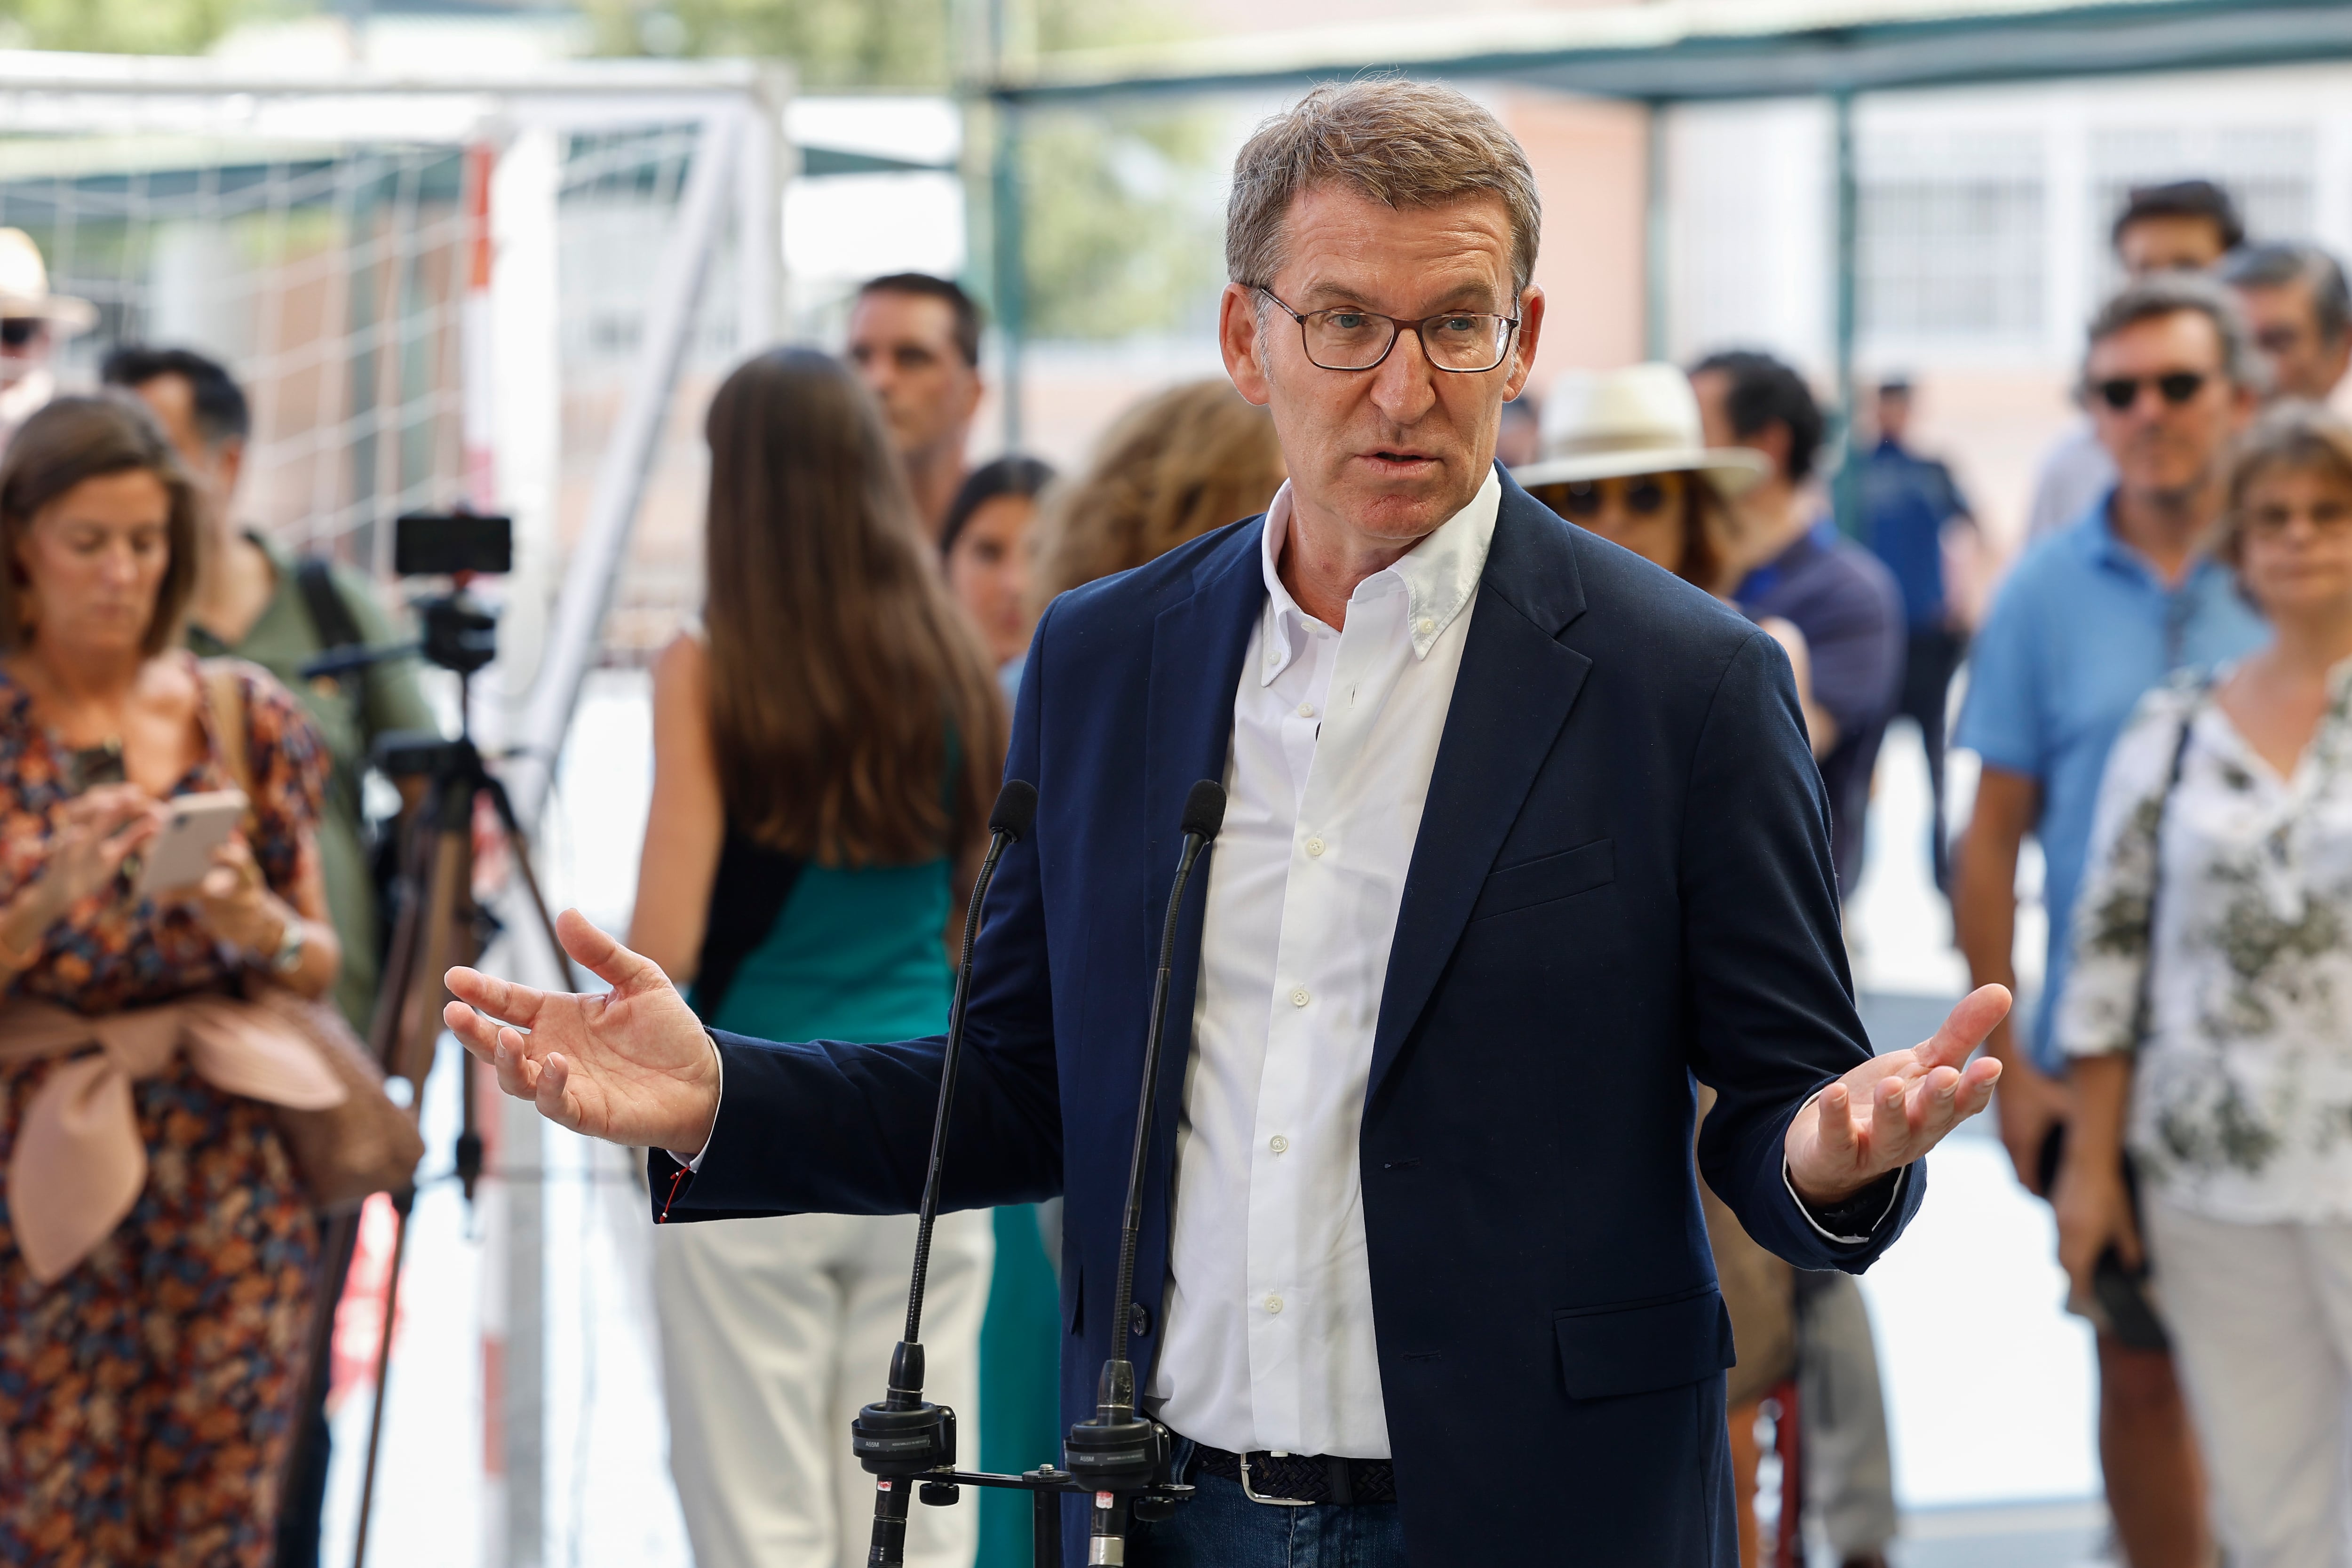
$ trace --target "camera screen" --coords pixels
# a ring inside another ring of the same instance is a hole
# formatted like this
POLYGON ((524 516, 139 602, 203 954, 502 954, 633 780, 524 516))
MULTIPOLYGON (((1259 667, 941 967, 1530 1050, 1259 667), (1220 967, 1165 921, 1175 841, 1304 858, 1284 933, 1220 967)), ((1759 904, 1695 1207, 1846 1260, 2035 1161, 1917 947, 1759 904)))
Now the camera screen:
POLYGON ((512 542, 509 516, 422 512, 404 515, 397 519, 394 546, 394 573, 403 576, 450 575, 461 573, 504 574, 511 570, 512 542))

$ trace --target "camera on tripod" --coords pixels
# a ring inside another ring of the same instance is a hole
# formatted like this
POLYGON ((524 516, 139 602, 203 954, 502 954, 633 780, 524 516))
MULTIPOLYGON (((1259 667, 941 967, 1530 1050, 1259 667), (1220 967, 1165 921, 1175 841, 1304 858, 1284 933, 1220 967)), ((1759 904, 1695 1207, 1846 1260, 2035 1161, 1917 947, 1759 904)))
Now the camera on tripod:
POLYGON ((496 658, 496 614, 467 593, 467 583, 476 575, 507 574, 512 567, 512 526, 509 516, 453 511, 408 513, 395 520, 394 572, 402 577, 447 576, 456 580, 452 593, 421 598, 414 604, 421 627, 420 652, 427 661, 467 678, 488 665, 496 658))

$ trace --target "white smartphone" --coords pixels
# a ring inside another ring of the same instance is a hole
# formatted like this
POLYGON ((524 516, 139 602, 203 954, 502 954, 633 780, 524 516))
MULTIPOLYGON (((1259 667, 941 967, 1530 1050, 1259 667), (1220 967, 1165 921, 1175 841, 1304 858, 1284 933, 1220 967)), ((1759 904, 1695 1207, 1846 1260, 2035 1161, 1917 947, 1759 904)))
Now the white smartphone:
POLYGON ((137 899, 148 899, 185 888, 200 880, 211 866, 211 852, 226 841, 247 810, 247 797, 241 790, 230 789, 176 796, 166 802, 163 826, 141 852, 142 861, 134 891, 137 899))

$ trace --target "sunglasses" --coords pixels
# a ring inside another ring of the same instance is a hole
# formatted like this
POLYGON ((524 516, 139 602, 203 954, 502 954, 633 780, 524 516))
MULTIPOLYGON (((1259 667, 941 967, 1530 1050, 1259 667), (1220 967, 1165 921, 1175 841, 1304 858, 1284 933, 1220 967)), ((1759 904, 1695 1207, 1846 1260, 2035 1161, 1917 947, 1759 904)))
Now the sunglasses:
POLYGON ((1622 487, 1622 504, 1634 515, 1648 517, 1665 510, 1671 499, 1664 486, 1654 478, 1643 477, 1630 480, 1572 481, 1547 488, 1547 498, 1562 516, 1573 519, 1590 519, 1601 513, 1609 489, 1622 487))
POLYGON ((2137 402, 2143 387, 2152 382, 2167 405, 2183 406, 2196 397, 2210 377, 2205 373, 2177 372, 2148 378, 2129 377, 2105 379, 2093 384, 2091 391, 2112 410, 2118 413, 2129 411, 2137 402))
POLYGON ((30 344, 40 333, 45 324, 41 318, 0 318, 0 347, 21 349, 30 344))

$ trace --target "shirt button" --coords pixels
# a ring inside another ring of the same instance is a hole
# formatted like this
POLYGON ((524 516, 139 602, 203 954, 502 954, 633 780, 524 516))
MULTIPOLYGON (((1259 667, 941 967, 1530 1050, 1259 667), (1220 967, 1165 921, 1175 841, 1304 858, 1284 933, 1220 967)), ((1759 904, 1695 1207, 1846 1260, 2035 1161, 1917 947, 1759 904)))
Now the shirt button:
POLYGON ((1433 618, 1424 616, 1415 622, 1415 629, 1418 634, 1427 636, 1436 630, 1436 624, 1433 618))
POLYGON ((1303 1007, 1308 1005, 1310 996, 1307 989, 1303 986, 1296 987, 1291 991, 1289 998, 1294 1006, 1303 1007))
POLYGON ((1326 850, 1325 841, 1318 837, 1307 838, 1304 847, 1307 853, 1310 858, 1319 858, 1326 850))
POLYGON ((1303 718, 1312 718, 1315 713, 1315 707, 1310 703, 1302 702, 1297 709, 1297 715, 1303 718))
POLYGON ((1278 1314, 1282 1311, 1284 1304, 1282 1299, 1277 1295, 1269 1295, 1265 1301, 1265 1310, 1271 1314, 1278 1314))
POLYGON ((1269 1146, 1273 1152, 1280 1154, 1286 1152, 1289 1146, 1289 1142, 1286 1136, 1277 1134, 1270 1138, 1269 1146))

